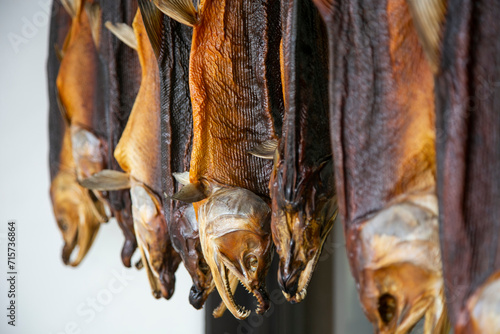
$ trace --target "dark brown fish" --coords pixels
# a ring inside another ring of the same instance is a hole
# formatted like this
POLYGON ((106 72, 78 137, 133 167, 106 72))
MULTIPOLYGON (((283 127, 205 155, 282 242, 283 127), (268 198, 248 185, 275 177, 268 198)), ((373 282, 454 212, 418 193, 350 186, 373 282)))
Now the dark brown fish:
MULTIPOLYGON (((139 89, 141 77, 141 71, 137 52, 121 42, 106 28, 102 27, 99 54, 105 74, 105 102, 107 125, 107 143, 106 168, 114 170, 123 171, 114 157, 113 153, 125 127, 139 89)), ((122 249, 121 258, 125 266, 130 267, 131 263, 131 258, 137 246, 133 224, 130 194, 128 190, 110 191, 105 198, 125 237, 125 242, 122 249)), ((137 1, 119 0, 121 1, 102 1, 102 25, 109 21, 114 23, 119 22, 131 25, 137 10, 137 1)))
POLYGON ((441 235, 444 279, 450 318, 456 334, 482 333, 487 334, 500 332, 499 300, 500 296, 500 249, 499 245, 500 227, 500 23, 500 2, 491 0, 465 1, 449 0, 444 32, 441 61, 437 75, 437 107, 438 193, 440 209, 441 235))
POLYGON ((434 86, 433 73, 422 48, 406 2, 402 0, 353 0, 329 1, 315 0, 328 28, 330 67, 330 121, 339 209, 344 225, 349 260, 365 313, 376 329, 376 333, 406 333, 425 315, 425 333, 447 332, 439 243, 435 165, 434 86))
MULTIPOLYGON (((282 136, 275 152, 272 143, 266 143, 275 164, 270 183, 273 213, 271 226, 274 244, 280 257, 278 281, 287 299, 293 302, 300 302, 305 298, 308 285, 325 241, 333 225, 337 212, 333 166, 328 119, 328 42, 325 26, 314 4, 308 0, 282 1, 282 20, 283 30, 282 55, 283 86, 285 98, 285 113, 282 136)), ((254 154, 265 153, 265 148, 260 146, 254 154)))
POLYGON ((162 11, 183 23, 193 26, 193 36, 189 71, 194 133, 188 183, 173 198, 193 203, 198 219, 201 245, 206 260, 211 270, 215 284, 224 302, 233 315, 242 320, 251 313, 234 302, 231 283, 236 277, 257 298, 259 305, 257 309, 259 313, 265 311, 269 306, 264 284, 272 253, 272 244, 270 232, 270 209, 264 200, 269 196, 268 182, 272 167, 271 163, 248 154, 250 149, 270 139, 276 139, 276 129, 280 128, 280 109, 281 90, 279 84, 279 67, 268 67, 277 62, 279 41, 279 3, 275 0, 260 2, 242 0, 238 1, 222 1, 204 0, 196 10, 190 1, 183 1, 178 8, 169 1, 154 1, 162 11))
MULTIPOLYGON (((50 51, 48 64, 50 108, 49 116, 50 140, 50 152, 51 186, 50 191, 54 214, 65 241, 62 256, 64 263, 76 266, 80 263, 87 253, 91 246, 101 223, 107 221, 103 203, 95 197, 93 193, 80 186, 77 179, 77 167, 73 156, 72 130, 70 124, 70 118, 61 102, 59 81, 61 76, 61 72, 67 72, 68 64, 74 56, 75 42, 82 49, 95 48, 92 37, 87 35, 90 31, 87 17, 75 7, 68 8, 68 2, 63 2, 64 8, 73 16, 63 13, 63 7, 54 1, 54 15, 51 24, 51 30, 50 47, 52 51, 56 46, 56 54, 50 51), (56 56, 62 61, 56 78, 54 77, 57 66, 54 64, 56 56), (75 259, 70 258, 77 245, 79 249, 75 259), (90 37, 90 44, 88 39, 85 37, 90 37)), ((70 94, 68 86, 63 92, 70 94)))

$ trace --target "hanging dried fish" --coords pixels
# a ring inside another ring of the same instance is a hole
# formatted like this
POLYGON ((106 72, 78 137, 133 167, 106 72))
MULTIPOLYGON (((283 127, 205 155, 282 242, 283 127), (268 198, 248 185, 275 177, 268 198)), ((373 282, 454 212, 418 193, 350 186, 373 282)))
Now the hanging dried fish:
POLYGON ((63 263, 76 266, 82 261, 90 248, 102 222, 106 222, 107 218, 103 203, 96 198, 93 193, 80 186, 77 180, 76 167, 74 159, 69 120, 68 116, 62 105, 56 83, 59 66, 58 60, 62 61, 61 67, 68 62, 66 56, 71 57, 71 44, 73 39, 78 37, 78 33, 80 21, 76 16, 70 17, 59 3, 53 2, 53 9, 54 15, 51 22, 51 28, 48 65, 50 106, 49 113, 50 145, 50 158, 51 184, 50 193, 55 217, 62 233, 65 244, 62 253, 63 263), (77 245, 78 253, 72 261, 71 256, 77 245))
POLYGON ((432 72, 418 38, 407 4, 402 0, 386 0, 374 1, 356 0, 328 1, 315 0, 328 28, 330 59, 330 84, 329 88, 332 144, 335 157, 335 169, 339 208, 345 227, 348 257, 366 315, 380 333, 406 333, 425 315, 425 333, 447 333, 446 315, 439 243, 435 169, 434 84, 432 72))
MULTIPOLYGON (((171 195, 180 190, 182 184, 189 183, 188 176, 186 182, 178 182, 172 174, 189 170, 193 135, 193 128, 192 111, 189 90, 189 56, 191 48, 192 32, 191 28, 177 22, 161 12, 154 4, 148 1, 140 1, 141 11, 143 15, 147 32, 158 61, 160 77, 161 105, 161 147, 163 188, 166 194, 171 195)), ((170 235, 174 248, 182 258, 185 267, 192 278, 193 284, 189 296, 190 303, 197 309, 201 308, 208 296, 215 287, 211 273, 202 253, 199 237, 198 225, 192 204, 185 203, 164 198, 164 210, 170 235)))
MULTIPOLYGON (((125 127, 139 89, 141 77, 141 71, 137 52, 121 42, 105 27, 101 27, 101 34, 99 52, 103 68, 106 74, 104 77, 106 118, 107 122, 107 138, 106 167, 113 170, 122 171, 113 154, 125 127)), ((131 258, 137 246, 133 224, 131 199, 129 190, 109 191, 105 197, 117 222, 123 233, 125 240, 121 254, 123 264, 127 267, 131 267, 131 258)), ((119 1, 101 1, 102 17, 101 22, 103 26, 108 22, 123 22, 130 25, 134 18, 137 8, 137 1, 121 0, 119 1)))
POLYGON ((126 127, 115 151, 115 158, 126 173, 107 170, 102 171, 83 181, 83 185, 92 189, 103 190, 126 189, 130 188, 134 226, 140 251, 142 255, 142 261, 146 269, 152 290, 153 295, 157 298, 161 296, 168 299, 173 295, 175 284, 175 273, 181 260, 172 246, 163 209, 161 196, 162 192, 160 142, 160 92, 158 67, 153 50, 149 42, 140 11, 138 11, 133 23, 133 33, 131 27, 124 25, 115 25, 111 28, 120 38, 130 41, 137 41, 128 44, 136 45, 142 70, 142 77, 140 89, 126 127))
POLYGON ((218 291, 227 307, 236 318, 243 319, 251 313, 234 302, 231 281, 236 277, 258 300, 257 312, 262 313, 270 306, 265 289, 265 279, 270 263, 272 252, 272 244, 270 232, 270 208, 263 199, 269 196, 268 183, 272 166, 270 162, 251 156, 247 152, 258 144, 276 137, 276 128, 280 127, 280 103, 279 70, 268 66, 278 59, 279 23, 279 3, 275 1, 258 2, 243 0, 230 2, 206 0, 201 2, 197 12, 193 12, 191 3, 185 0, 178 8, 172 1, 156 1, 162 11, 176 19, 187 17, 194 25, 190 65, 190 87, 193 111, 194 136, 189 175, 189 182, 172 198, 193 203, 197 214, 202 249, 213 276, 218 291))
POLYGON ((283 28, 282 57, 283 84, 285 99, 285 113, 282 139, 278 142, 274 141, 267 142, 253 150, 254 155, 274 159, 275 166, 270 182, 273 213, 272 226, 273 240, 280 258, 278 281, 288 301, 299 302, 305 298, 308 286, 326 238, 331 230, 337 211, 332 154, 329 137, 328 114, 328 43, 325 26, 315 6, 308 0, 282 1, 282 22, 283 28))
POLYGON ((499 302, 500 294, 500 250, 499 246, 500 220, 500 41, 500 2, 491 0, 465 1, 449 0, 441 63, 436 79, 437 92, 438 168, 438 191, 440 210, 443 267, 449 313, 456 334, 491 334, 500 332, 499 302))

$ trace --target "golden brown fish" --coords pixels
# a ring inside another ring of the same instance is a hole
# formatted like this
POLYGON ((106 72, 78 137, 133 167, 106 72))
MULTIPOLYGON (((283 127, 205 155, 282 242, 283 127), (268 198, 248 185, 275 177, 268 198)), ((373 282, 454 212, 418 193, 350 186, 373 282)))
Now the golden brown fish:
POLYGON ((269 177, 272 167, 271 163, 248 154, 249 150, 263 142, 276 137, 276 129, 280 127, 281 88, 279 84, 279 67, 268 67, 279 59, 279 19, 279 3, 275 0, 260 2, 243 0, 233 1, 218 1, 208 0, 200 2, 197 11, 190 1, 182 1, 178 7, 171 1, 154 1, 162 11, 183 23, 194 26, 190 65, 190 87, 193 110, 194 135, 188 183, 172 198, 193 203, 197 215, 202 249, 213 276, 217 289, 227 307, 236 318, 243 319, 250 314, 234 301, 230 282, 235 277, 256 296, 259 304, 257 311, 262 314, 269 306, 264 279, 270 264, 272 245, 270 233, 270 210, 263 198, 268 199, 269 191, 268 187, 269 177))
MULTIPOLYGON (((49 114, 50 142, 50 159, 51 182, 50 193, 55 217, 65 243, 62 253, 63 263, 76 266, 81 262, 89 250, 98 231, 100 223, 107 221, 103 203, 96 198, 93 193, 79 185, 76 175, 76 166, 74 162, 70 130, 67 116, 61 108, 56 85, 56 76, 59 72, 59 60, 65 62, 64 58, 68 53, 68 47, 74 27, 73 25, 75 21, 58 2, 54 1, 49 45, 49 58, 48 63, 50 110, 49 114), (70 257, 78 245, 78 252, 74 260, 70 257)), ((69 11, 74 15, 74 11, 69 11)))

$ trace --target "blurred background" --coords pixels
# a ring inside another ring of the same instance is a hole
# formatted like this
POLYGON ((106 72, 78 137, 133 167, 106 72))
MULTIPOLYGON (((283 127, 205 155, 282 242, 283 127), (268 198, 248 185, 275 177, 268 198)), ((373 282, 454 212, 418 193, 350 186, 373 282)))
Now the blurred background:
MULTIPOLYGON (((0 0, 0 8, 0 250, 0 333, 38 333, 42 334, 113 333, 263 333, 272 328, 273 333, 371 333, 372 329, 361 311, 353 282, 347 263, 341 225, 337 222, 310 285, 308 296, 303 303, 296 305, 286 303, 278 290, 269 283, 273 314, 261 317, 251 317, 244 322, 238 322, 227 315, 221 320, 213 321, 210 309, 206 312, 196 310, 187 302, 192 280, 181 265, 177 273, 176 292, 170 301, 152 298, 145 271, 123 268, 120 258, 123 236, 114 220, 102 226, 90 251, 78 268, 65 267, 61 260, 62 238, 54 220, 49 195, 48 146, 48 107, 45 63, 47 56, 51 0, 0 0), (17 221, 16 252, 17 279, 16 298, 16 327, 7 325, 7 222, 12 219, 17 221)), ((269 281, 275 281, 276 272, 270 272, 269 281)), ((216 303, 216 295, 209 300, 210 305, 216 303)))

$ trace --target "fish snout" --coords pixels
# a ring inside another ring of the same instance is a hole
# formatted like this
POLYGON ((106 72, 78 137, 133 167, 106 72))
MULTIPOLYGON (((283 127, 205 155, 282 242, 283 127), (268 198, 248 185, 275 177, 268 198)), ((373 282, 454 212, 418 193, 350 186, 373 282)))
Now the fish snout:
POLYGON ((163 297, 167 300, 171 298, 175 290, 175 275, 172 274, 167 272, 166 274, 164 271, 160 274, 160 283, 161 293, 163 297))
POLYGON ((137 247, 137 244, 135 240, 126 239, 126 240, 122 248, 121 255, 122 262, 125 267, 130 268, 131 266, 131 259, 134 252, 137 247))
POLYGON ((65 265, 69 265, 70 259, 71 254, 73 250, 73 248, 72 246, 65 243, 63 248, 62 251, 62 255, 61 253, 62 260, 65 265))
POLYGON ((303 263, 297 263, 297 264, 286 266, 280 266, 280 269, 278 277, 278 283, 287 298, 288 299, 292 298, 297 292, 299 283, 299 279, 304 267, 303 263))
POLYGON ((199 289, 194 283, 190 290, 189 297, 189 301, 192 306, 196 309, 201 309, 205 301, 204 294, 205 290, 203 289, 199 289))

